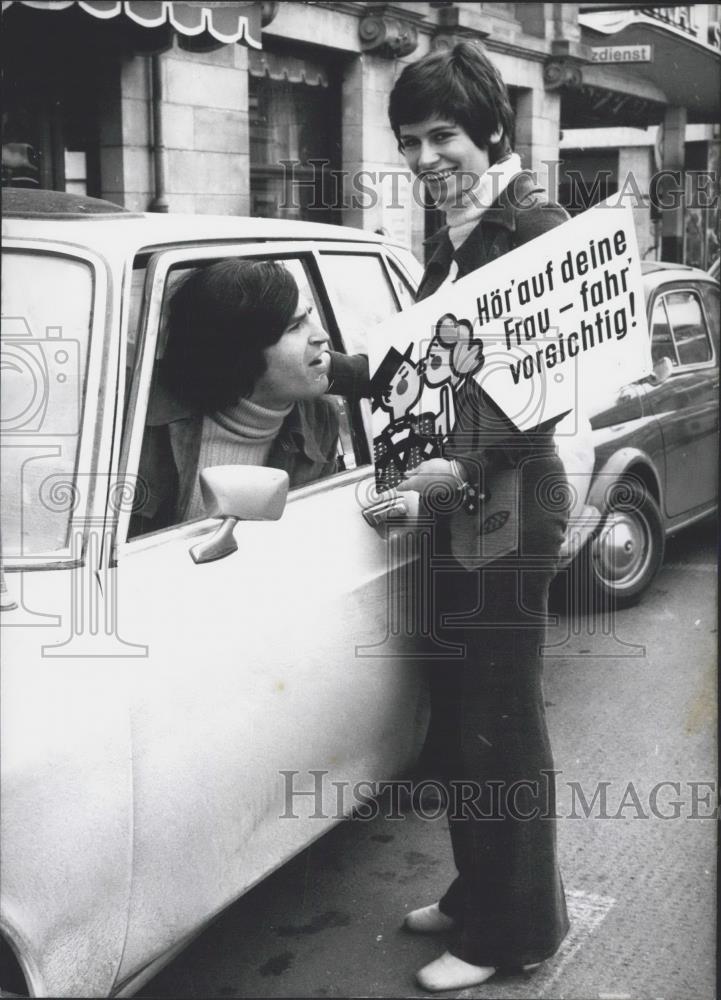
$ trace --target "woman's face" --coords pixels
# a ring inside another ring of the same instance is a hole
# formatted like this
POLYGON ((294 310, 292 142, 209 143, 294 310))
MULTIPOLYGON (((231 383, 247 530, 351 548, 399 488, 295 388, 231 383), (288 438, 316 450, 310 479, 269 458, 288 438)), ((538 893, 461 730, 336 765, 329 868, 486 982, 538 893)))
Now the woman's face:
POLYGON ((251 398, 255 402, 270 408, 281 409, 300 400, 310 400, 325 394, 329 383, 328 374, 330 363, 328 335, 315 318, 313 305, 301 296, 293 316, 280 339, 264 351, 267 369, 257 382, 251 398))
POLYGON ((449 381, 452 375, 451 364, 451 349, 440 342, 438 338, 434 336, 429 344, 423 365, 423 376, 428 386, 439 386, 449 381))
MULTIPOLYGON (((438 208, 445 210, 450 207, 462 207, 462 193, 469 190, 489 167, 488 150, 477 147, 464 128, 448 119, 435 117, 416 124, 400 125, 400 146, 408 165, 414 174, 421 179, 438 208)), ((500 133, 494 133, 489 142, 499 141, 500 133)))

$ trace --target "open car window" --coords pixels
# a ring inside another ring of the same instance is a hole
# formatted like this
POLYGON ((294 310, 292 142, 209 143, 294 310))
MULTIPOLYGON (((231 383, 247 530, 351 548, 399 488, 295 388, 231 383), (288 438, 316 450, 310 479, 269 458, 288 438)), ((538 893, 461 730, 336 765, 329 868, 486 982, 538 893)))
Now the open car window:
POLYGON ((368 353, 367 340, 369 331, 379 323, 400 311, 400 305, 381 255, 377 253, 322 252, 320 256, 321 267, 346 348, 348 353, 368 353))
MULTIPOLYGON (((135 344, 129 344, 128 356, 134 355, 124 426, 123 454, 127 476, 135 483, 135 505, 126 530, 128 539, 185 524, 183 496, 187 500, 187 463, 192 463, 196 481, 201 461, 198 449, 212 417, 196 412, 173 393, 164 372, 163 361, 172 332, 167 321, 174 288, 192 271, 231 256, 247 259, 273 259, 283 264, 295 278, 301 299, 313 305, 320 325, 331 332, 312 252, 261 252, 257 249, 225 254, 209 249, 201 256, 188 251, 167 251, 149 263, 143 292, 146 302, 138 304, 137 285, 131 290, 136 301, 131 312, 145 318, 144 328, 138 332, 135 344)), ((327 395, 322 398, 320 418, 313 406, 306 409, 300 421, 296 406, 284 420, 268 463, 290 471, 292 487, 308 485, 322 478, 353 469, 364 455, 363 429, 359 415, 354 428, 352 408, 343 397, 327 395), (292 454, 286 467, 280 449, 301 454, 294 467, 292 454), (309 419, 322 419, 318 427, 310 426, 309 419), (305 459, 311 471, 300 468, 305 459)), ((198 508, 197 491, 194 487, 195 501, 190 510, 198 508)), ((331 344, 335 350, 343 345, 331 344)))
MULTIPOLYGON (((320 267, 346 350, 349 354, 358 353, 368 354, 368 338, 374 327, 411 304, 412 292, 408 281, 401 273, 400 268, 391 269, 393 265, 377 252, 321 251, 319 255, 320 267)), ((373 436, 370 400, 364 399, 359 404, 369 454, 373 453, 373 436)))

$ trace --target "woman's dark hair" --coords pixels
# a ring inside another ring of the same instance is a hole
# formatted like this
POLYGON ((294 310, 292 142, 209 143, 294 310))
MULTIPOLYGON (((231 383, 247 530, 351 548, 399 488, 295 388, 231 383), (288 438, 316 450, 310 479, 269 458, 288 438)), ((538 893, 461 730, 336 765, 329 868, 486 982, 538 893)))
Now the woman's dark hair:
POLYGON ((514 118, 507 89, 498 71, 478 47, 470 42, 459 42, 450 52, 446 50, 432 52, 404 68, 391 92, 389 103, 390 124, 400 144, 400 125, 420 123, 436 116, 461 126, 479 148, 486 149, 491 165, 512 151, 514 118), (504 129, 500 142, 489 144, 489 137, 500 128, 504 129))
POLYGON ((227 259, 211 265, 196 269, 181 281, 172 294, 168 317, 168 340, 162 366, 164 380, 168 388, 182 400, 207 413, 232 405, 240 399, 251 395, 258 379, 266 369, 264 351, 280 339, 296 310, 299 292, 295 279, 285 267, 276 262, 227 259))

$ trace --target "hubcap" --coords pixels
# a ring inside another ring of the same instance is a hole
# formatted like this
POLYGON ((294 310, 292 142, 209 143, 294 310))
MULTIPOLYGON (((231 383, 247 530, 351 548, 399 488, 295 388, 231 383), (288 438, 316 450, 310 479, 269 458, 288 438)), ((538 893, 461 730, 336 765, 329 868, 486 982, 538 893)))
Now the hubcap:
POLYGON ((648 521, 639 510, 631 512, 611 511, 606 518, 600 532, 593 545, 593 554, 595 571, 603 583, 610 588, 618 590, 627 590, 635 586, 647 570, 651 557, 652 535, 648 521))

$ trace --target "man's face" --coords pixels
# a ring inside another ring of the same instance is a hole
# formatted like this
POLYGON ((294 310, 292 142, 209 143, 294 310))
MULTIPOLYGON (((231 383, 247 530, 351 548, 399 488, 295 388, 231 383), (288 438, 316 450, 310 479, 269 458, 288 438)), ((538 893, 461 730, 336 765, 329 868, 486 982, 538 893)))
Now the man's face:
POLYGON ((329 385, 328 374, 330 363, 328 335, 314 316, 314 306, 307 300, 300 296, 298 305, 292 318, 279 340, 265 350, 264 354, 267 364, 267 369, 257 382, 251 398, 256 403, 280 410, 297 401, 314 399, 324 394, 329 385))
POLYGON ((410 409, 419 398, 421 391, 421 379, 416 366, 410 361, 404 360, 391 380, 388 387, 382 393, 383 406, 391 413, 394 419, 401 417, 410 409))

